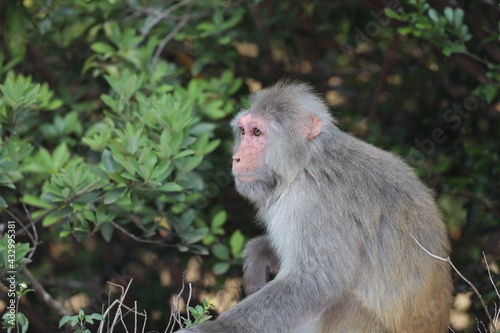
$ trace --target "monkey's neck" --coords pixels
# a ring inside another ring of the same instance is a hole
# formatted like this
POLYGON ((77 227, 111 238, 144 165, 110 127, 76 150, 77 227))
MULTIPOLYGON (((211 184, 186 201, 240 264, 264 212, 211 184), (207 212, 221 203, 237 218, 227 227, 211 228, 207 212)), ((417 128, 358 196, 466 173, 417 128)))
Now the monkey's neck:
POLYGON ((279 175, 275 176, 276 180, 276 184, 271 193, 265 200, 262 208, 267 209, 269 208, 280 199, 284 192, 288 190, 292 184, 296 183, 296 179, 302 176, 306 173, 306 167, 310 161, 310 157, 306 155, 301 162, 299 166, 296 170, 291 176, 286 178, 279 175))

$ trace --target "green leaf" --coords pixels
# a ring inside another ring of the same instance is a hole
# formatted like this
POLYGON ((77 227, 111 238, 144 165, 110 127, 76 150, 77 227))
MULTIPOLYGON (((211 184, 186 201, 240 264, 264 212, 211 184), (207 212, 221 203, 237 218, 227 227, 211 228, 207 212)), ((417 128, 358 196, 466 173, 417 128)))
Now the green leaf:
POLYGON ((84 210, 86 211, 83 211, 83 213, 86 219, 94 223, 96 223, 96 218, 93 212, 88 210, 84 210))
POLYGON ((55 215, 49 215, 44 218, 42 222, 42 226, 47 227, 56 223, 62 220, 62 217, 54 214, 55 215))
POLYGON ((75 199, 74 202, 78 203, 87 204, 94 202, 100 198, 100 192, 96 191, 91 192, 85 193, 75 199))
POLYGON ((191 171, 197 167, 202 161, 203 160, 203 156, 201 154, 200 156, 196 156, 188 157, 186 159, 187 163, 185 164, 181 170, 181 173, 186 173, 191 171))
POLYGON ((63 190, 62 188, 61 193, 63 197, 64 198, 68 199, 69 198, 71 189, 67 187, 63 188, 63 190))
POLYGON ((397 30, 399 34, 404 35, 405 35, 409 34, 413 32, 413 29, 411 27, 407 27, 403 26, 404 27, 399 27, 397 30))
POLYGON ((195 136, 199 136, 203 134, 209 134, 213 132, 216 127, 216 125, 212 123, 199 123, 194 126, 190 128, 189 133, 190 134, 195 136))
POLYGON ((102 154, 102 161, 104 166, 106 170, 109 174, 114 174, 117 166, 117 164, 109 150, 105 149, 102 154))
POLYGON ((445 7, 444 12, 444 14, 449 23, 453 23, 454 19, 453 21, 454 12, 452 8, 450 7, 445 7))
POLYGON ((402 19, 401 15, 396 12, 393 10, 389 8, 385 8, 384 10, 386 15, 390 18, 400 20, 402 19))
POLYGON ((183 137, 183 133, 182 132, 178 132, 171 137, 170 143, 170 147, 171 147, 173 151, 177 151, 181 142, 182 142, 183 137))
POLYGON ((435 23, 438 23, 439 21, 439 17, 437 12, 434 8, 430 8, 428 12, 428 15, 431 20, 435 23))
POLYGON ((96 220, 98 224, 99 224, 105 221, 106 217, 106 206, 105 206, 101 204, 101 205, 98 206, 96 212, 96 220))
POLYGON ((194 315, 198 318, 199 318, 204 314, 204 310, 202 306, 201 305, 197 305, 195 309, 195 312, 192 314, 194 315))
POLYGON ((7 208, 8 206, 7 202, 5 201, 3 197, 0 196, 0 207, 2 207, 7 208))
POLYGON ((176 159, 180 158, 194 154, 194 151, 190 149, 187 149, 172 157, 172 159, 176 159))
POLYGON ((123 188, 117 188, 112 190, 105 195, 104 200, 104 204, 108 205, 113 203, 117 201, 123 193, 125 190, 124 186, 123 188))
POLYGON ((69 230, 64 230, 60 232, 59 235, 60 238, 63 238, 71 234, 71 231, 69 230))
POLYGON ((17 262, 26 256, 27 253, 31 251, 31 250, 28 243, 17 243, 16 245, 16 249, 15 258, 16 262, 17 262))
POLYGON ((226 211, 220 211, 212 218, 211 225, 211 229, 212 231, 221 227, 224 225, 227 219, 227 215, 226 211))
POLYGON ((228 261, 230 258, 230 254, 229 250, 226 245, 221 244, 217 244, 212 247, 212 252, 217 259, 228 261))
POLYGON ((19 313, 16 314, 16 318, 17 322, 21 325, 22 328, 21 333, 26 333, 28 329, 29 325, 29 322, 27 318, 24 314, 19 312, 19 313))
POLYGON ((118 110, 118 101, 116 101, 111 97, 109 95, 103 94, 101 96, 101 100, 113 110, 116 111, 118 110))
POLYGON ((0 176, 0 185, 13 189, 16 189, 15 185, 13 184, 11 179, 4 173, 1 173, 0 176))
POLYGON ((240 257, 243 251, 244 247, 245 238, 240 230, 236 230, 232 235, 229 242, 230 242, 231 252, 234 257, 240 257))
POLYGON ((86 168, 88 168, 89 172, 97 176, 102 179, 109 179, 109 177, 107 173, 99 167, 95 165, 87 165, 86 168))
POLYGON ((205 315, 205 314, 199 319, 198 324, 201 324, 211 319, 212 317, 212 315, 205 315))
POLYGON ((37 197, 30 195, 25 195, 23 198, 23 202, 29 205, 40 208, 44 208, 49 209, 53 208, 53 206, 47 203, 41 199, 37 197))
POLYGON ((109 243, 111 241, 114 231, 114 226, 110 223, 104 223, 106 224, 102 224, 101 230, 101 234, 104 240, 109 243))
POLYGON ((101 314, 97 313, 93 313, 93 314, 86 316, 87 319, 87 317, 89 318, 98 320, 103 321, 104 319, 104 318, 101 314))
POLYGON ((11 328, 15 328, 15 325, 8 320, 12 319, 10 317, 10 312, 7 311, 3 314, 2 319, 4 320, 3 323, 3 328, 7 329, 11 328))
POLYGON ((221 141, 220 139, 217 139, 212 141, 204 148, 203 153, 205 155, 210 153, 218 147, 221 141))
POLYGON ((174 182, 169 182, 157 188, 156 190, 160 191, 169 192, 178 192, 183 190, 183 188, 181 186, 174 182))
POLYGON ((206 236, 208 232, 208 228, 198 228, 200 229, 186 231, 180 234, 180 236, 186 243, 190 244, 195 243, 201 240, 206 236))
POLYGON ((457 7, 454 12, 454 22, 455 27, 459 28, 462 25, 464 16, 464 11, 459 7, 457 7))
POLYGON ((196 254, 204 255, 208 255, 209 253, 209 251, 203 246, 195 244, 190 244, 189 247, 189 251, 196 254))
POLYGON ((71 320, 72 320, 72 316, 66 315, 64 317, 63 316, 59 322, 59 328, 60 328, 67 322, 71 320))
POLYGON ((52 155, 52 169, 57 170, 63 166, 69 159, 71 154, 70 153, 68 148, 67 147, 66 143, 62 143, 55 149, 52 155))
POLYGON ((467 25, 463 25, 459 27, 459 33, 462 38, 467 41, 468 39, 468 27, 467 25))
POLYGON ((220 263, 216 263, 212 268, 212 271, 216 274, 220 275, 224 274, 229 270, 230 266, 230 264, 226 262, 218 262, 220 263))
POLYGON ((98 53, 111 53, 109 54, 115 53, 115 49, 110 45, 102 42, 96 42, 92 44, 91 44, 90 48, 94 51, 98 53))

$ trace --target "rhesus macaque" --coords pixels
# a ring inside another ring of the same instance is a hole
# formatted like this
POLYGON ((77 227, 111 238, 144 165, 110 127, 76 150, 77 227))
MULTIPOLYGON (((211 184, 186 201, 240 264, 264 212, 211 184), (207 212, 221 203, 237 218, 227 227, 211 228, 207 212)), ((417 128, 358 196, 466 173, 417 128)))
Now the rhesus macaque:
POLYGON ((214 320, 180 332, 263 333, 368 333, 438 333, 447 331, 452 295, 452 286, 449 265, 430 256, 415 242, 410 233, 430 252, 446 258, 450 251, 446 230, 434 201, 432 192, 423 185, 408 166, 392 154, 365 143, 339 129, 325 104, 308 85, 285 80, 254 94, 250 109, 241 111, 232 122, 235 134, 233 169, 237 191, 256 205, 259 220, 268 233, 250 241, 245 251, 244 280, 249 296, 214 320), (275 277, 269 282, 269 271, 280 269, 275 277))

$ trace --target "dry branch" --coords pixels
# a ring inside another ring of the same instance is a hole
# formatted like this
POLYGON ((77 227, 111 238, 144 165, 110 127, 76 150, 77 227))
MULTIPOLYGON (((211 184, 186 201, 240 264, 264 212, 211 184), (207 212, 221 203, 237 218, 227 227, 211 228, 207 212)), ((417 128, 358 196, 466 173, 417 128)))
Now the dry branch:
MULTIPOLYGON (((410 231, 410 235, 415 241, 426 253, 434 258, 444 261, 448 262, 454 270, 473 290, 481 302, 484 310, 490 322, 490 327, 492 328, 491 333, 497 333, 496 325, 500 314, 495 303, 495 311, 494 320, 491 316, 482 296, 472 283, 462 275, 460 271, 454 265, 449 257, 445 258, 438 256, 433 254, 425 248, 423 246, 413 235, 410 231)), ((490 275, 490 280, 494 287, 497 294, 500 298, 497 288, 490 275)), ((479 328, 479 323, 483 325, 485 332, 489 332, 488 331, 482 322, 479 322, 478 323, 478 331, 481 332, 479 328)), ((489 267, 487 263, 486 258, 483 251, 484 259, 489 272, 490 272, 489 267)))

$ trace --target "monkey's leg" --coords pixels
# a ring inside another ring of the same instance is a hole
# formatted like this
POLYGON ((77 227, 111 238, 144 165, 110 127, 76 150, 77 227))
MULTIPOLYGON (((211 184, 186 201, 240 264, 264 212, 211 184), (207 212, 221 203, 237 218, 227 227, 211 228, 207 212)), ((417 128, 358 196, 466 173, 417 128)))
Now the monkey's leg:
POLYGON ((355 300, 354 296, 346 296, 341 303, 330 306, 322 315, 320 323, 319 333, 343 333, 347 332, 352 333, 389 333, 390 331, 386 329, 382 323, 378 320, 375 314, 368 309, 359 301, 355 300))

